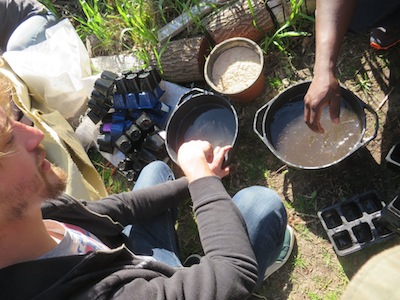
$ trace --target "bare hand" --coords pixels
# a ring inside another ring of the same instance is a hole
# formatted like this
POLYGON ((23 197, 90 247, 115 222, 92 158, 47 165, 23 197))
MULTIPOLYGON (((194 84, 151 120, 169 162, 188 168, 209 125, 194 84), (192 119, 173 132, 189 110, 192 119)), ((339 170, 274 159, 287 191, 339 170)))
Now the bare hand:
POLYGON ((330 118, 333 123, 338 124, 340 121, 339 117, 340 113, 340 87, 338 82, 334 75, 330 74, 329 76, 321 77, 315 77, 310 86, 304 98, 304 120, 311 130, 321 133, 325 133, 320 122, 323 109, 325 106, 329 106, 330 118))
POLYGON ((225 156, 227 152, 231 150, 232 146, 230 146, 218 147, 218 146, 214 149, 213 154, 213 159, 211 163, 209 163, 209 165, 214 174, 222 178, 229 174, 230 168, 229 170, 229 166, 222 168, 222 165, 225 161, 225 156))
POLYGON ((222 168, 226 152, 232 148, 231 146, 219 147, 213 149, 210 143, 205 141, 195 140, 197 141, 190 141, 183 144, 179 149, 177 159, 180 167, 187 177, 189 182, 191 182, 199 178, 207 176, 218 176, 221 178, 229 174, 229 167, 222 168))

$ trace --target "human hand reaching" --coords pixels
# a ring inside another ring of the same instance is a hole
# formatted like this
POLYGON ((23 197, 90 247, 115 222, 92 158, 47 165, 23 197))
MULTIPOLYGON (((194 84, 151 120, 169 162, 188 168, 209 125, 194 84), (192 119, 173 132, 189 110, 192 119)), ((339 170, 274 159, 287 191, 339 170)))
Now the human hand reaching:
POLYGON ((218 176, 222 178, 229 174, 229 166, 222 168, 223 163, 225 159, 225 155, 233 146, 216 147, 214 150, 209 142, 197 140, 195 141, 190 141, 183 144, 179 149, 177 159, 179 165, 186 176, 189 182, 191 182, 199 178, 207 176, 218 176))
POLYGON ((339 117, 340 115, 340 86, 336 78, 333 74, 327 74, 323 76, 315 76, 304 98, 304 120, 311 130, 321 133, 325 133, 320 122, 324 106, 329 106, 329 111, 331 120, 334 124, 338 124, 340 121, 339 117))

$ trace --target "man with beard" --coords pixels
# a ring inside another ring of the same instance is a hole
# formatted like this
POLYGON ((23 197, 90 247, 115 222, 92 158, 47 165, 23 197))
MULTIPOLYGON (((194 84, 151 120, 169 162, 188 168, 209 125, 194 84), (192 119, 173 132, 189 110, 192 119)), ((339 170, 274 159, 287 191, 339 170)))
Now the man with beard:
POLYGON ((178 151, 178 162, 186 176, 176 179, 167 165, 161 161, 153 162, 143 169, 132 191, 114 195, 95 201, 77 200, 63 193, 65 186, 65 173, 46 160, 46 150, 40 145, 44 135, 41 131, 13 120, 10 110, 10 96, 7 90, 5 78, 0 78, 0 273, 1 298, 8 299, 207 299, 246 299, 270 275, 285 263, 293 249, 294 233, 287 225, 286 211, 281 200, 275 192, 265 187, 255 186, 243 189, 231 198, 222 185, 221 178, 229 174, 229 167, 221 168, 224 157, 230 146, 213 149, 209 143, 204 141, 193 141, 183 144, 178 151), (188 197, 192 200, 204 256, 190 266, 181 264, 175 228, 177 206, 188 197))

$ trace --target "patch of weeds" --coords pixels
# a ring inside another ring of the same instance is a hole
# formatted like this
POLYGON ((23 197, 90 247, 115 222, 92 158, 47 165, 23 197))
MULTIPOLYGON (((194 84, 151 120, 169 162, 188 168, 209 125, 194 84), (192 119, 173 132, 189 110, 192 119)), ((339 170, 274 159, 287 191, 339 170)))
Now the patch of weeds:
POLYGON ((124 29, 121 31, 120 40, 124 42, 125 48, 129 48, 132 41, 136 56, 146 64, 144 65, 150 65, 150 57, 149 52, 157 53, 156 47, 158 42, 157 37, 157 32, 155 20, 154 10, 150 2, 141 0, 139 1, 130 1, 124 0, 120 1, 115 1, 119 17, 123 22, 124 29), (130 41, 127 45, 126 41, 130 41))
POLYGON ((324 295, 324 300, 336 300, 340 299, 341 293, 338 291, 332 291, 328 292, 328 293, 324 295))
POLYGON ((292 202, 286 201, 284 201, 284 204, 286 208, 288 211, 295 210, 295 209, 292 202))
POLYGON ((143 62, 145 67, 153 63, 154 58, 161 72, 162 72, 161 57, 168 43, 159 49, 158 36, 158 30, 176 17, 184 13, 189 17, 196 28, 201 32, 202 23, 200 17, 194 12, 200 10, 200 6, 205 4, 198 0, 184 1, 170 1, 120 0, 114 1, 78 0, 83 12, 83 16, 74 16, 74 19, 78 22, 77 31, 83 40, 90 36, 95 36, 99 44, 95 46, 108 54, 118 53, 125 50, 132 51, 139 60, 143 62))
POLYGON ((357 88, 365 93, 369 93, 371 90, 372 84, 370 79, 367 73, 363 73, 362 75, 357 76, 356 81, 357 79, 357 88))
POLYGON ((340 293, 336 291, 330 291, 328 292, 322 296, 321 296, 314 292, 309 292, 308 295, 310 300, 336 300, 340 299, 340 293))
POLYGON ((316 211, 316 203, 317 191, 313 191, 310 195, 298 195, 294 202, 295 207, 296 205, 296 210, 297 210, 304 213, 315 213, 316 211))
POLYGON ((332 279, 328 277, 324 276, 314 276, 313 278, 313 282, 315 282, 317 286, 319 291, 326 291, 332 282, 332 279))
MULTIPOLYGON (((247 140, 243 140, 242 143, 235 155, 235 169, 240 170, 236 175, 240 176, 241 184, 246 184, 246 182, 258 182, 263 179, 267 179, 270 175, 269 167, 264 156, 254 156, 254 152, 250 145, 253 144, 253 141, 247 140)), ((243 134, 244 137, 244 131, 243 134)))
POLYGON ((83 40, 90 36, 94 35, 97 39, 98 43, 94 46, 94 50, 100 48, 104 51, 111 51, 116 48, 115 38, 115 22, 111 22, 109 16, 111 16, 107 12, 112 11, 112 7, 104 3, 99 6, 98 1, 94 1, 78 0, 84 14, 84 16, 74 16, 73 18, 80 24, 76 28, 77 32, 83 40), (106 13, 103 13, 104 10, 106 13))
POLYGON ((288 49, 288 42, 294 37, 302 37, 311 36, 310 32, 302 31, 304 21, 315 22, 314 18, 301 12, 301 7, 303 3, 303 0, 290 0, 291 6, 291 13, 287 21, 270 37, 267 36, 261 44, 265 52, 267 52, 270 46, 273 45, 277 47, 281 52, 290 57, 290 54, 287 49, 288 49))
POLYGON ((294 258, 293 265, 296 268, 302 269, 306 269, 307 267, 306 259, 300 254, 299 254, 294 258))
POLYGON ((333 265, 332 255, 330 251, 329 253, 326 249, 322 248, 322 255, 326 264, 328 267, 332 267, 333 265))
POLYGON ((308 227, 304 224, 297 224, 295 225, 296 231, 301 238, 303 239, 303 238, 308 241, 313 241, 313 238, 312 233, 308 227))
POLYGON ((310 300, 322 300, 322 298, 317 294, 313 292, 309 292, 308 295, 308 296, 310 300))
POLYGON ((270 179, 271 171, 269 170, 264 170, 264 172, 263 176, 265 180, 268 180, 269 177, 270 179))
POLYGON ((324 300, 328 299, 324 297, 326 297, 326 295, 322 296, 319 295, 315 292, 309 292, 308 295, 309 299, 312 300, 324 300))
POLYGON ((123 174, 122 174, 107 161, 100 153, 96 151, 90 150, 88 153, 89 157, 104 183, 107 191, 110 194, 114 194, 122 192, 129 191, 132 189, 133 184, 126 179, 123 174))
POLYGON ((269 86, 273 89, 279 90, 283 85, 282 79, 278 77, 267 78, 269 86))
POLYGON ((325 294, 322 296, 318 295, 316 292, 309 292, 308 295, 310 300, 335 300, 339 299, 339 295, 338 297, 337 293, 332 292, 325 294))
POLYGON ((52 12, 55 16, 59 17, 59 15, 51 0, 39 0, 39 2, 46 6, 46 8, 52 12))

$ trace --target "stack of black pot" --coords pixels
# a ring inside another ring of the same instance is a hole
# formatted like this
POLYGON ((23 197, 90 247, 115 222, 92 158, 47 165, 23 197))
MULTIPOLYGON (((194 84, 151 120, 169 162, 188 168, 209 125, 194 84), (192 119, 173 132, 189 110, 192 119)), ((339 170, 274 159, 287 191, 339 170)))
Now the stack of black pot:
POLYGON ((167 159, 168 156, 165 149, 165 142, 160 133, 170 110, 169 106, 159 100, 164 92, 160 87, 161 77, 156 68, 151 67, 138 71, 126 71, 119 74, 108 71, 103 71, 100 77, 95 82, 88 104, 88 117, 96 124, 100 123, 100 133, 97 138, 97 143, 100 151, 113 154, 118 150, 125 155, 125 159, 119 162, 118 167, 124 173, 128 180, 134 181, 143 167, 151 161, 167 159))

